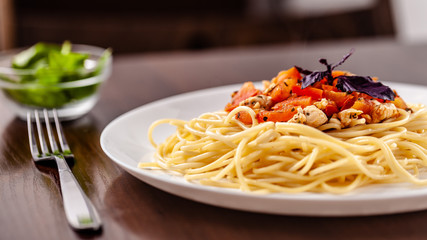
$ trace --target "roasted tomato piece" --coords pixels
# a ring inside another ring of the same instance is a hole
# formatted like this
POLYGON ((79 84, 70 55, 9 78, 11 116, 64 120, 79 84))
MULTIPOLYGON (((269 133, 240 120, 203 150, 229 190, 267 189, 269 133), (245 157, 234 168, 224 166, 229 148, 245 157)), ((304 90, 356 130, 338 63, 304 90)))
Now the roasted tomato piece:
POLYGON ((365 98, 358 98, 351 107, 351 108, 363 111, 363 113, 368 114, 370 114, 374 106, 374 104, 369 100, 365 98))
POLYGON ((292 89, 293 86, 296 85, 297 81, 297 79, 291 78, 287 78, 289 79, 285 79, 282 81, 278 82, 276 86, 269 94, 270 95, 272 99, 271 100, 275 103, 280 102, 290 97, 292 89))
POLYGON ((328 86, 327 83, 327 79, 325 78, 320 81, 313 84, 312 87, 313 87, 317 88, 322 89, 324 85, 328 86))
POLYGON ((290 87, 283 82, 282 83, 278 83, 276 86, 270 93, 271 98, 273 102, 278 102, 282 101, 290 96, 291 92, 291 87, 290 87))
POLYGON ((339 92, 339 91, 336 86, 333 86, 325 84, 321 86, 322 89, 328 91, 332 91, 339 92))
POLYGON ((280 110, 274 111, 261 111, 257 114, 257 118, 259 122, 265 122, 269 121, 276 122, 286 122, 292 118, 297 112, 297 107, 288 105, 289 106, 286 106, 280 110))
POLYGON ((319 100, 322 98, 323 94, 323 90, 317 88, 311 87, 307 87, 303 89, 301 89, 301 86, 295 86, 292 88, 292 92, 296 94, 298 96, 307 96, 311 97, 315 100, 319 100))
POLYGON ((273 81, 275 83, 283 82, 285 79, 289 79, 300 80, 302 77, 300 73, 297 69, 296 67, 293 67, 289 69, 284 71, 279 72, 277 76, 273 81))
POLYGON ((340 110, 344 110, 352 107, 354 104, 356 100, 356 97, 355 97, 351 95, 347 95, 344 100, 343 104, 340 109, 340 110))
POLYGON ((348 94, 344 92, 338 92, 326 90, 324 90, 324 94, 323 97, 329 100, 330 100, 334 101, 339 109, 341 109, 345 104, 347 107, 348 108, 352 106, 354 102, 351 101, 355 100, 355 97, 352 95, 348 94))
POLYGON ((335 102, 331 101, 328 101, 328 103, 323 110, 323 112, 328 116, 326 117, 330 117, 334 114, 339 112, 339 110, 335 102))
POLYGON ((274 110, 280 110, 285 108, 288 106, 300 106, 303 108, 308 107, 306 106, 312 105, 314 101, 313 101, 311 97, 307 96, 303 96, 299 97, 294 97, 283 101, 276 104, 271 108, 274 110))
POLYGON ((232 99, 231 102, 226 105, 225 110, 229 112, 238 106, 240 102, 250 97, 252 97, 261 94, 261 91, 255 88, 255 87, 252 82, 245 82, 240 90, 236 92, 236 93, 232 95, 232 99))

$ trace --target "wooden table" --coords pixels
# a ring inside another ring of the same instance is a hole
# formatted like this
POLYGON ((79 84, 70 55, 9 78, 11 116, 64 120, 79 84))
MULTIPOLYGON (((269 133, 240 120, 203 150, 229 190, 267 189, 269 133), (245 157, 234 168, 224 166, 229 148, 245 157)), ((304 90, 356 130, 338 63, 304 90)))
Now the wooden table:
POLYGON ((281 70, 296 65, 309 69, 323 69, 317 61, 322 56, 335 63, 354 46, 356 52, 341 68, 363 75, 378 75, 381 80, 427 84, 427 46, 403 46, 391 40, 380 39, 368 41, 329 43, 310 45, 277 46, 243 49, 229 49, 195 52, 182 52, 115 56, 112 76, 104 86, 100 101, 90 113, 80 119, 64 123, 64 129, 77 160, 73 170, 84 190, 99 210, 104 224, 101 231, 94 233, 72 231, 67 223, 63 209, 56 174, 47 168, 36 167, 31 158, 28 147, 26 123, 16 118, 4 103, 0 101, 0 239, 292 239, 418 239, 427 237, 427 211, 381 216, 359 217, 305 217, 272 215, 224 209, 183 199, 156 189, 138 180, 113 163, 103 152, 99 142, 100 134, 110 121, 131 109, 158 99, 185 92, 227 84, 268 79, 281 70))

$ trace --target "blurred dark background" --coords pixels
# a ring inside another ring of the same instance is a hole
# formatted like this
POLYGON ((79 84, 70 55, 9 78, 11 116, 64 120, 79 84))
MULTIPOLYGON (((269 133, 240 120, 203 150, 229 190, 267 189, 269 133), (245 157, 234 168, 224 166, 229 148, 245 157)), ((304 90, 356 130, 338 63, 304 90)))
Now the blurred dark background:
POLYGON ((0 20, 4 24, 1 38, 2 49, 32 45, 39 41, 56 42, 60 43, 66 39, 74 43, 81 43, 113 48, 115 53, 146 52, 180 50, 193 50, 215 48, 251 46, 257 45, 323 41, 362 38, 393 37, 396 33, 390 0, 342 1, 332 1, 334 7, 322 6, 317 10, 315 7, 304 10, 296 0, 222 0, 208 1, 186 0, 141 1, 123 0, 118 1, 104 0, 75 0, 71 1, 25 0, 0 0, 1 15, 0 20))

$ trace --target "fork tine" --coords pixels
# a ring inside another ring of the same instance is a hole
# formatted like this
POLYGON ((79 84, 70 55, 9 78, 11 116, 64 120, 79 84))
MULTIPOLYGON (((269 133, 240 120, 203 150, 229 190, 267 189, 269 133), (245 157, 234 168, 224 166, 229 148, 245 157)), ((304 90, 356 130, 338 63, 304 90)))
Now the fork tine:
POLYGON ((35 116, 37 131, 39 139, 40 145, 41 150, 43 155, 49 155, 49 152, 46 141, 44 137, 44 135, 40 120, 39 114, 37 110, 34 111, 35 116))
POLYGON ((47 110, 45 109, 44 108, 43 112, 45 120, 45 124, 48 137, 51 148, 52 153, 54 154, 58 154, 59 152, 58 146, 57 146, 55 138, 52 132, 52 130, 51 126, 50 121, 47 110))
POLYGON ((71 151, 67 142, 61 125, 59 121, 58 116, 56 109, 52 109, 54 110, 52 111, 54 119, 57 132, 57 137, 58 135, 59 142, 61 149, 64 154, 71 154, 71 151))
POLYGON ((36 141, 35 133, 32 126, 31 112, 27 112, 27 124, 29 140, 30 150, 33 157, 35 160, 38 156, 39 158, 39 152, 36 141))

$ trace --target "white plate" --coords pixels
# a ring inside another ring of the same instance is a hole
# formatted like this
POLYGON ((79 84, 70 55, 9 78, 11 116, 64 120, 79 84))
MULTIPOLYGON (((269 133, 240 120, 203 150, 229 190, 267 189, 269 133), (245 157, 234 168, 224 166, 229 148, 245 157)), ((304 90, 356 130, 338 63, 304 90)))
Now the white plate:
MULTIPOLYGON (((152 161, 153 148, 147 138, 147 129, 153 121, 163 118, 175 118, 188 120, 197 116, 203 112, 221 110, 230 99, 230 93, 240 88, 241 84, 196 91, 171 97, 142 106, 122 115, 110 123, 103 131, 100 140, 102 148, 107 155, 118 165, 137 178, 155 187, 170 193, 192 200, 221 207, 257 212, 277 214, 314 216, 358 216, 396 213, 427 209, 427 188, 418 188, 404 184, 370 186, 345 195, 321 194, 313 193, 256 195, 242 192, 238 190, 199 185, 185 181, 182 177, 159 170, 145 170, 137 168, 138 161, 152 161)), ((407 102, 427 104, 427 87, 395 83, 385 83, 396 90, 407 102)), ((164 125, 154 132, 156 142, 160 142, 173 132, 174 128, 164 125)))

